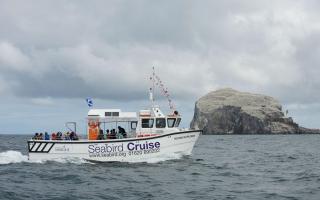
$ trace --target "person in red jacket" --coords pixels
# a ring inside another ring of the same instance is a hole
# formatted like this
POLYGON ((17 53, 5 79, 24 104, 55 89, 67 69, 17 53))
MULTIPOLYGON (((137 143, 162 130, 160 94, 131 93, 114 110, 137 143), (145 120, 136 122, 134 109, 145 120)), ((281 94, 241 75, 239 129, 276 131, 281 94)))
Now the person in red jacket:
POLYGON ((56 140, 56 134, 53 132, 51 136, 51 138, 52 140, 56 140))

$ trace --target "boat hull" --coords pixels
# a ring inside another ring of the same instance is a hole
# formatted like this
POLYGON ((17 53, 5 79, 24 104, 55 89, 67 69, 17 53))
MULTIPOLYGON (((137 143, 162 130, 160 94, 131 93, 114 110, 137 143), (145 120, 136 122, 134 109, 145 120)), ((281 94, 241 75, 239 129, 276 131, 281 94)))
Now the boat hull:
POLYGON ((194 145, 202 131, 200 130, 194 130, 190 131, 186 131, 166 134, 159 136, 140 138, 105 140, 84 140, 76 141, 28 140, 29 160, 49 160, 69 158, 78 158, 91 161, 104 162, 156 162, 164 160, 175 159, 185 155, 191 155, 194 145))

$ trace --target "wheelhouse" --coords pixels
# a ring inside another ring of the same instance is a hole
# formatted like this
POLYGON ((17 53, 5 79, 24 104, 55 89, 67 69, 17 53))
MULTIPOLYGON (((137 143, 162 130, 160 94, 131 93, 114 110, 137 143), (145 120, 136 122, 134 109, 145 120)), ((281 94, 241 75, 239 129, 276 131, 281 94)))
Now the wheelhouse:
POLYGON ((164 115, 159 108, 160 107, 152 107, 152 109, 150 110, 141 110, 138 115, 138 126, 136 132, 136 136, 138 137, 142 137, 158 135, 164 134, 170 132, 179 131, 178 127, 181 121, 181 117, 180 116, 177 112, 171 115, 164 115))

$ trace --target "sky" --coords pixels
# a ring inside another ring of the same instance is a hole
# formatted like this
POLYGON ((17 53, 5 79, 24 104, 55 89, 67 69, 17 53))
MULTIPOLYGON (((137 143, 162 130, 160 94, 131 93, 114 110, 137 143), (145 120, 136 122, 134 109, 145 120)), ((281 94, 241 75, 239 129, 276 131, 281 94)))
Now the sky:
MULTIPOLYGON (((280 101, 284 108, 289 110, 289 115, 302 126, 313 128, 320 128, 320 12, 320 2, 316 0, 267 0, 263 1, 241 0, 204 0, 200 1, 178 0, 149 1, 145 0, 103 0, 99 1, 67 0, 48 1, 32 0, 26 1, 0 0, 0 134, 32 134, 36 132, 65 130, 64 123, 68 121, 77 121, 80 132, 85 132, 85 118, 89 109, 85 101, 86 97, 92 97, 96 108, 120 108, 124 111, 136 111, 149 107, 148 90, 150 86, 149 76, 152 72, 152 65, 165 84, 177 108, 183 116, 182 126, 188 127, 193 115, 195 101, 208 92, 221 88, 230 87, 238 90, 269 95, 280 101)), ((156 99, 164 110, 169 110, 165 97, 157 95, 156 99)))

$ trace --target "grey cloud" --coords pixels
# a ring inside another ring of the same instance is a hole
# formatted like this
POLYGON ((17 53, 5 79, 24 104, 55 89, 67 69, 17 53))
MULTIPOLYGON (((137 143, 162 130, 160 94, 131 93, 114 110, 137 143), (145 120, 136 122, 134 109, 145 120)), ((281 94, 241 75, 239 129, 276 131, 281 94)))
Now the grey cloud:
POLYGON ((76 98, 86 96, 94 96, 98 98, 110 98, 116 100, 124 100, 145 98, 149 86, 148 77, 151 71, 151 66, 155 65, 174 96, 179 99, 193 99, 210 90, 227 86, 249 91, 262 92, 279 97, 283 102, 317 101, 319 97, 316 92, 320 85, 317 77, 319 61, 315 48, 319 37, 318 30, 304 27, 316 27, 318 17, 317 10, 319 4, 315 1, 244 1, 162 1, 158 2, 144 1, 101 1, 87 2, 83 1, 35 2, 22 3, 17 1, 2 1, 0 8, 0 43, 10 45, 19 52, 23 58, 17 67, 0 57, 0 80, 7 84, 1 91, 11 91, 13 95, 27 97, 67 97, 76 98))
MULTIPOLYGON (((25 97, 59 97, 82 98, 87 96, 124 101, 142 99, 148 97, 148 89, 150 85, 149 77, 151 73, 152 60, 148 59, 144 62, 142 58, 145 54, 150 54, 151 58, 155 57, 154 53, 147 49, 136 47, 132 49, 133 56, 123 55, 123 53, 118 54, 118 50, 110 49, 104 58, 91 48, 85 45, 72 48, 64 48, 47 51, 33 51, 29 56, 32 61, 33 70, 20 70, 8 67, 2 69, 1 77, 5 79, 11 88, 11 92, 18 96, 25 97), (10 79, 15 81, 10 84, 10 79), (136 64, 140 68, 135 68, 136 64)), ((169 79, 170 87, 177 89, 174 94, 178 98, 184 98, 191 95, 196 90, 198 90, 197 86, 203 82, 197 80, 201 74, 198 75, 198 78, 190 79, 191 74, 195 78, 195 70, 191 68, 182 70, 188 65, 182 65, 178 67, 171 64, 156 70, 164 74, 168 73, 166 78, 169 79), (181 70, 181 73, 186 75, 181 79, 177 76, 176 69, 181 70), (184 83, 195 83, 194 86, 185 87, 184 83)), ((171 60, 167 62, 178 62, 177 59, 184 59, 184 54, 175 58, 166 56, 166 58, 171 60)), ((162 50, 156 50, 155 54, 159 54, 162 50)), ((189 58, 188 61, 197 62, 194 57, 195 61, 189 58)))

